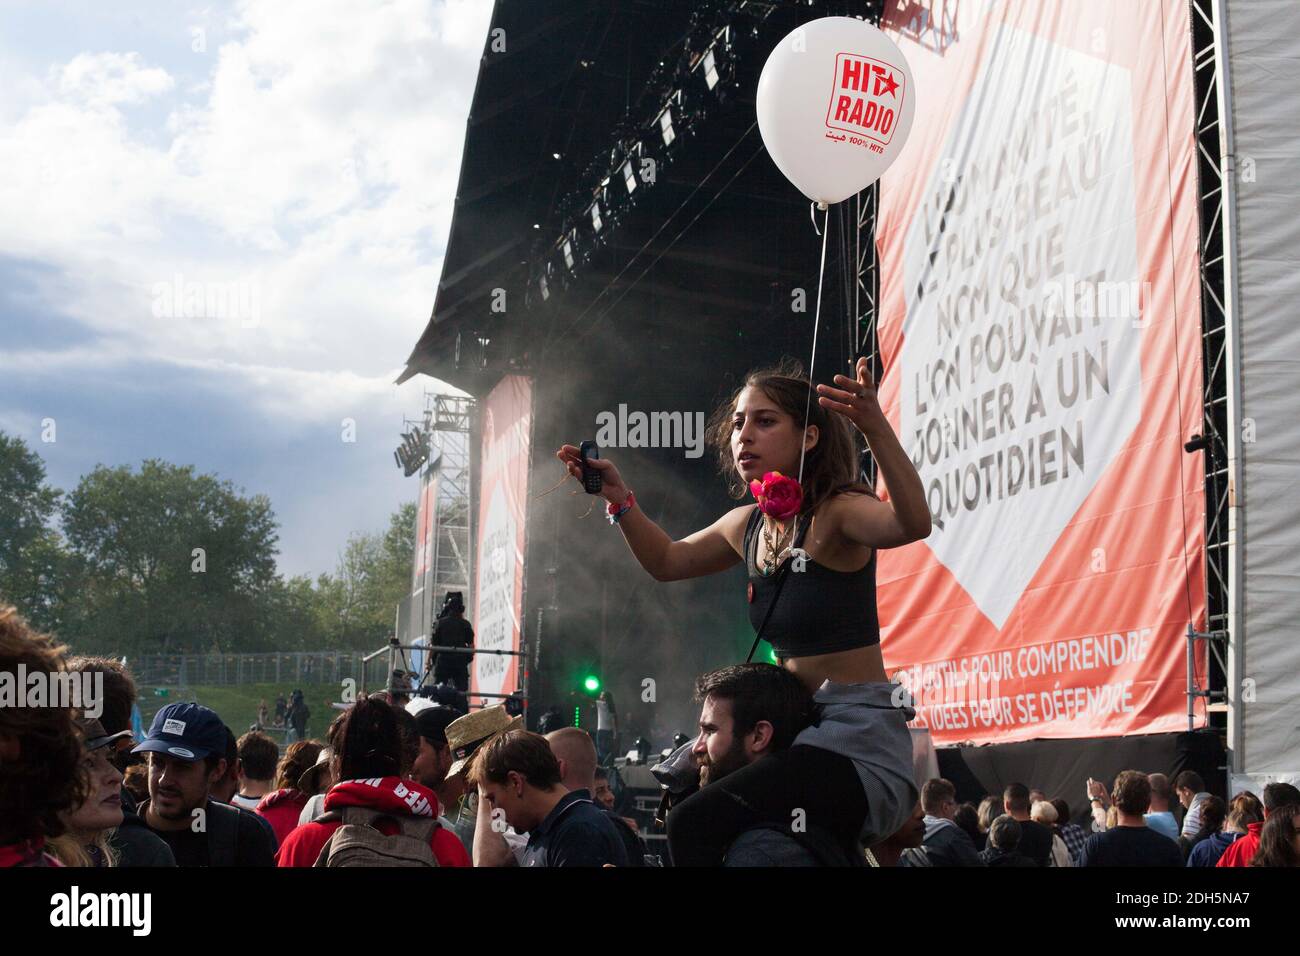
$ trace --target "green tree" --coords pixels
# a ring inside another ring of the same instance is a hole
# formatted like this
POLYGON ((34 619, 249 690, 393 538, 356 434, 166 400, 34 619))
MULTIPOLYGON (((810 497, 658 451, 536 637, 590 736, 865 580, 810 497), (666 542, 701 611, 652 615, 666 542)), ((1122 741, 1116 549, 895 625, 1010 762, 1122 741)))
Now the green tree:
POLYGON ((322 610, 323 597, 308 576, 297 576, 287 580, 277 579, 265 593, 263 606, 267 644, 263 649, 282 651, 314 651, 342 646, 337 642, 337 636, 331 633, 322 610))
POLYGON ((57 531, 52 527, 61 492, 47 485, 45 463, 23 440, 0 432, 0 602, 11 603, 39 629, 54 630, 60 622, 60 583, 68 569, 57 531))
POLYGON ((410 593, 411 571, 415 545, 415 503, 402 505, 391 517, 384 533, 353 533, 340 554, 336 573, 319 577, 315 591, 322 627, 328 636, 326 647, 372 650, 382 646, 393 632, 398 604, 410 593))
POLYGON ((136 473, 126 466, 95 468, 66 498, 62 509, 64 533, 78 565, 81 587, 75 617, 64 628, 79 648, 122 652, 237 651, 264 646, 271 637, 267 618, 268 592, 276 584, 276 521, 266 496, 246 497, 217 476, 196 474, 194 468, 148 459, 136 473))

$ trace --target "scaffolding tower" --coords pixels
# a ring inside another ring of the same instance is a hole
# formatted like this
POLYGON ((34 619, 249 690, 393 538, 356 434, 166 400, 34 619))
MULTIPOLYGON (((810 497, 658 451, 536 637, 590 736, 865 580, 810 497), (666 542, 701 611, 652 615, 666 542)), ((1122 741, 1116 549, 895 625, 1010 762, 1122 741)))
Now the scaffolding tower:
POLYGON ((421 420, 405 422, 408 428, 414 427, 427 445, 428 459, 420 470, 420 506, 417 510, 416 544, 411 593, 398 612, 397 635, 403 644, 427 643, 446 594, 460 591, 467 607, 472 607, 471 490, 472 485, 471 420, 474 403, 473 398, 425 393, 426 406, 421 420))

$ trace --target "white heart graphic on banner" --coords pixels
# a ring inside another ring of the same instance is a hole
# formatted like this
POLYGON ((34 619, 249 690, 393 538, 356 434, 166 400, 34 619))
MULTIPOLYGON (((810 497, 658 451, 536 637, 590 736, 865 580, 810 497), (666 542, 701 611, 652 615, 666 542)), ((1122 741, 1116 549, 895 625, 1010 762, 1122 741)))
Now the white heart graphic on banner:
POLYGON ((1141 304, 1150 300, 1138 283, 1130 72, 1023 31, 1002 27, 988 60, 999 66, 976 79, 905 237, 904 270, 907 305, 903 344, 894 372, 900 376, 900 433, 925 486, 935 528, 927 543, 993 624, 1001 628, 1063 530, 1132 433, 1141 415, 1141 304))

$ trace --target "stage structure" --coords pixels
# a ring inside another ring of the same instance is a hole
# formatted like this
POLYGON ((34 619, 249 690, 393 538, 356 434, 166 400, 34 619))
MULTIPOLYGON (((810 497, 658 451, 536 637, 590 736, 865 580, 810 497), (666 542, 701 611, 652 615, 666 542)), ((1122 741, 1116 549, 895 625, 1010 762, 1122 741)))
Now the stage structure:
POLYGON ((1216 401, 1205 451, 1220 471, 1215 515, 1226 528, 1226 546, 1217 550, 1215 587, 1228 596, 1209 638, 1221 644, 1226 630, 1228 730, 1232 790, 1259 789, 1272 779, 1300 783, 1300 729, 1296 702, 1300 695, 1300 646, 1294 638, 1294 623, 1300 614, 1300 524, 1296 520, 1296 490, 1300 485, 1300 422, 1296 415, 1295 387, 1300 378, 1300 335, 1290 313, 1300 287, 1295 251, 1300 245, 1300 220, 1295 213, 1300 197, 1292 171, 1300 154, 1300 111, 1293 93, 1300 69, 1295 47, 1300 12, 1293 3, 1196 0, 1194 26, 1206 37, 1204 63, 1214 56, 1213 80, 1204 105, 1217 111, 1217 128, 1207 128, 1203 142, 1218 175, 1205 182, 1206 204, 1219 207, 1220 217, 1209 222, 1215 270, 1207 280, 1205 296, 1215 307, 1214 340, 1216 367, 1226 387, 1216 401))
MULTIPOLYGON (((689 687, 696 674, 745 655, 744 581, 738 572, 706 581, 679 582, 662 591, 632 563, 621 538, 571 485, 545 494, 563 475, 552 453, 563 442, 599 437, 659 522, 680 537, 731 505, 704 444, 703 422, 746 370, 786 355, 807 357, 818 262, 807 203, 766 159, 755 121, 753 94, 766 53, 792 27, 820 15, 871 12, 873 5, 722 2, 501 3, 495 7, 492 29, 503 31, 504 51, 487 47, 472 107, 450 242, 431 320, 409 360, 405 377, 427 373, 483 398, 508 375, 531 378, 535 415, 529 465, 521 624, 533 653, 532 707, 592 716, 588 677, 615 696, 624 734, 650 736, 660 747, 696 723, 689 687), (643 436, 645 420, 666 422, 668 433, 643 436)), ((846 368, 857 347, 846 299, 852 284, 837 260, 827 272, 823 313, 846 316, 823 327, 819 366, 846 368)), ((847 255, 847 228, 831 221, 847 255)))
MULTIPOLYGON (((394 451, 395 460, 407 475, 420 474, 411 593, 398 607, 395 634, 386 646, 364 656, 363 663, 384 667, 383 689, 391 694, 418 695, 432 680, 430 656, 459 649, 434 643, 432 632, 447 593, 460 592, 467 608, 476 608, 475 599, 493 574, 474 576, 473 553, 485 554, 489 564, 501 564, 494 553, 471 547, 475 528, 483 526, 477 518, 478 484, 471 479, 477 470, 478 404, 471 397, 426 393, 424 415, 417 421, 405 421, 402 444, 394 451)), ((507 700, 527 714, 527 674, 517 663, 528 651, 520 641, 494 641, 490 631, 488 640, 476 640, 471 672, 509 672, 511 679, 488 688, 472 680, 469 696, 471 709, 507 700)), ((508 467, 492 455, 487 462, 495 474, 508 467)), ((490 424, 495 403, 489 398, 487 414, 490 424)), ((364 666, 362 692, 367 690, 364 666)))
MULTIPOLYGON (((1224 774, 1217 728, 1233 725, 1213 647, 1239 649, 1227 596, 1240 582, 1227 524, 1232 455, 1197 446, 1197 435, 1225 434, 1231 375, 1210 353, 1234 346, 1202 300, 1215 294, 1213 237, 1229 227, 1206 212, 1214 191, 1202 168, 1221 154, 1208 146, 1204 42, 1190 23, 1202 3, 1141 6, 1073 1, 1042 7, 1002 3, 869 3, 558 3, 500 1, 492 16, 505 48, 486 47, 471 114, 447 258, 431 318, 402 375, 430 374, 484 398, 504 380, 528 380, 531 393, 526 505, 516 591, 532 672, 533 707, 590 715, 580 686, 595 674, 617 699, 624 730, 662 744, 696 719, 688 688, 698 672, 742 658, 752 636, 745 614, 743 573, 662 585, 647 579, 588 498, 563 485, 554 448, 600 434, 650 516, 678 538, 732 506, 694 424, 731 393, 743 371, 786 354, 807 359, 818 257, 807 203, 765 157, 754 119, 753 89, 768 51, 794 26, 822 15, 878 17, 911 61, 922 100, 908 150, 882 182, 832 209, 818 379, 868 354, 906 448, 919 451, 943 398, 916 389, 960 341, 970 375, 970 333, 982 331, 980 386, 936 425, 939 448, 968 439, 1021 446, 981 472, 983 451, 949 471, 977 470, 984 506, 939 504, 949 534, 881 557, 881 614, 890 671, 924 674, 927 665, 988 655, 1012 681, 986 727, 935 727, 941 768, 984 792, 1030 776, 1046 788, 1073 794, 1079 765, 1102 777, 1131 765, 1224 774), (1000 288, 966 259, 971 239, 986 247, 1022 241, 1019 326, 1013 337, 1042 336, 1033 358, 991 367, 988 336, 1000 288), (998 136, 1022 152, 998 180, 998 136), (1014 674, 1018 656, 1035 655, 1039 674, 1014 674), (1021 534, 999 547, 1000 515, 1021 534), (988 218, 1003 201, 1010 224, 999 231, 988 218), (988 554, 969 553, 968 539, 986 540, 988 554), (680 431, 653 430, 654 414, 680 431), (961 313, 947 308, 967 286, 961 313)), ((944 492, 939 460, 922 470, 944 492)))
POLYGON ((420 486, 417 508, 411 594, 398 606, 395 633, 399 644, 416 648, 397 667, 422 673, 426 657, 420 648, 428 644, 433 626, 446 594, 460 591, 468 608, 472 598, 471 516, 473 504, 471 429, 476 403, 469 397, 427 393, 424 412, 418 420, 404 422, 403 441, 393 455, 407 475, 419 474, 420 486))
POLYGON ((407 457, 418 469, 420 484, 416 521, 416 549, 413 562, 412 591, 399 614, 398 635, 404 642, 427 639, 447 592, 461 592, 468 606, 471 598, 471 569, 470 526, 472 478, 470 436, 474 403, 471 398, 429 393, 421 420, 406 423, 406 440, 395 456, 411 448, 415 457, 407 457))

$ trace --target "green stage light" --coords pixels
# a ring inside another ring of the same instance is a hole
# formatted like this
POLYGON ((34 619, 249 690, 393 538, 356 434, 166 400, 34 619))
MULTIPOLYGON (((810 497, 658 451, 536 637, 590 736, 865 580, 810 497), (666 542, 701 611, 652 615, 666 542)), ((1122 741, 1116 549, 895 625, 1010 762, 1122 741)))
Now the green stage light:
POLYGON ((600 690, 601 683, 598 677, 594 675, 588 675, 583 682, 583 686, 586 692, 590 694, 594 694, 600 690))

